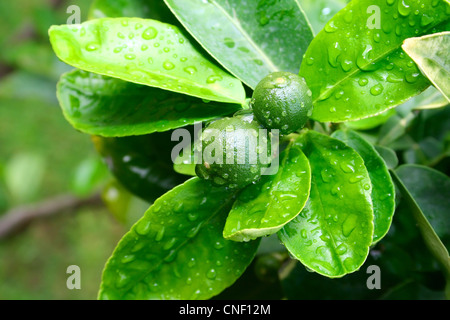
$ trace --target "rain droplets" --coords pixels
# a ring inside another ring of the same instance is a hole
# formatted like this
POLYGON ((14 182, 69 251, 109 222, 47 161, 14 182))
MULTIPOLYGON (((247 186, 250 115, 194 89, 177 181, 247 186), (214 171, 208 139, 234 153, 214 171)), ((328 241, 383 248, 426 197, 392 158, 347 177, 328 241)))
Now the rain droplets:
POLYGON ((148 27, 147 30, 146 28, 142 34, 142 38, 145 40, 151 40, 156 38, 158 34, 158 31, 153 27, 148 27))

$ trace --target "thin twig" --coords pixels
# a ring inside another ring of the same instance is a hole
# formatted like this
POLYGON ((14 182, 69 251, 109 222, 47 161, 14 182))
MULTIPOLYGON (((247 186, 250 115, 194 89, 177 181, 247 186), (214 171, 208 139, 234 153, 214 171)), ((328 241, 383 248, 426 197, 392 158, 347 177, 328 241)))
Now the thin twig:
POLYGON ((36 204, 14 208, 0 217, 0 240, 3 240, 16 234, 25 228, 32 222, 36 220, 66 212, 72 212, 84 206, 94 207, 103 205, 100 193, 96 193, 86 198, 79 198, 72 195, 63 195, 52 198, 36 204))

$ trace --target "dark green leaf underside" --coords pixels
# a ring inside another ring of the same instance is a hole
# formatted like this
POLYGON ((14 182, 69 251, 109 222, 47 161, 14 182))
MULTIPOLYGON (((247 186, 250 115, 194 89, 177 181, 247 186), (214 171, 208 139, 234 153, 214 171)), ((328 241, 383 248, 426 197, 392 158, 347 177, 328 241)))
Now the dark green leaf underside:
POLYGON ((77 129, 88 134, 112 137, 139 135, 165 131, 193 124, 198 121, 204 121, 209 120, 236 112, 242 107, 237 104, 222 103, 214 102, 206 103, 200 99, 173 92, 138 84, 79 70, 75 70, 63 75, 58 83, 57 92, 61 107, 67 120, 77 129))

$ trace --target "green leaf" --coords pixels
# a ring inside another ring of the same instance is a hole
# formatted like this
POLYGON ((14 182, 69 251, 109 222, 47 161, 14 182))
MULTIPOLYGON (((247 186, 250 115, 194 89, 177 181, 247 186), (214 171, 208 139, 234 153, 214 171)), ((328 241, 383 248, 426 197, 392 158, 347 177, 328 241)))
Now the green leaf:
POLYGON ((398 166, 399 162, 397 155, 394 150, 391 149, 386 147, 375 145, 375 148, 378 153, 383 159, 388 169, 394 169, 398 166))
POLYGON ((239 241, 246 241, 275 233, 300 213, 308 200, 311 182, 311 170, 308 160, 301 150, 301 147, 293 139, 280 156, 280 163, 276 174, 263 176, 260 181, 245 188, 241 193, 235 202, 230 212, 225 225, 224 234, 224 238, 239 241))
POLYGON ((303 55, 313 37, 309 24, 297 0, 275 1, 271 0, 249 1, 244 4, 238 0, 214 0, 210 1, 194 0, 165 0, 166 3, 186 28, 212 56, 216 58, 224 67, 250 87, 254 89, 261 79, 271 72, 278 71, 290 71, 298 74, 303 55))
POLYGON ((422 72, 446 98, 449 103, 450 101, 450 86, 449 82, 450 74, 450 60, 448 53, 450 50, 450 32, 442 32, 434 34, 420 37, 406 39, 402 47, 405 52, 416 62, 422 72))
POLYGON ((311 24, 314 34, 318 34, 324 27, 329 20, 349 2, 348 0, 302 0, 301 5, 308 19, 311 24))
POLYGON ((310 44, 300 69, 300 75, 304 77, 313 94, 314 111, 312 116, 313 120, 338 122, 356 120, 376 115, 400 104, 426 89, 430 84, 427 78, 422 75, 416 65, 401 48, 403 41, 408 38, 434 32, 441 27, 450 16, 449 5, 441 0, 414 1, 410 0, 392 0, 374 3, 370 0, 352 1, 334 16, 310 44))
POLYGON ((241 82, 227 73, 203 56, 177 27, 154 20, 135 18, 102 18, 85 22, 79 25, 70 25, 52 26, 49 31, 50 41, 57 56, 63 61, 79 69, 113 77, 132 82, 190 95, 209 100, 236 103, 242 103, 245 98, 245 92, 241 82))
POLYGON ((416 165, 402 165, 395 171, 398 176, 414 200, 419 206, 423 214, 433 228, 437 235, 442 238, 446 237, 450 238, 450 221, 449 217, 450 199, 448 196, 450 193, 450 178, 441 172, 424 166, 416 165))
POLYGON ((103 158, 108 167, 111 172, 124 187, 134 194, 149 202, 152 202, 167 191, 186 180, 185 177, 174 172, 171 157, 171 151, 174 145, 171 141, 171 132, 166 132, 162 133, 156 133, 148 135, 119 138, 105 138, 97 136, 92 137, 96 148, 103 158))
POLYGON ((395 109, 390 109, 385 111, 380 114, 370 117, 354 121, 350 121, 345 124, 348 128, 355 130, 369 130, 377 127, 383 124, 391 117, 396 114, 396 113, 395 109))
POLYGON ((241 243, 223 239, 222 232, 227 214, 234 199, 234 193, 226 188, 214 187, 208 182, 195 177, 177 187, 158 199, 122 239, 107 263, 103 275, 99 298, 104 299, 208 299, 219 293, 238 279, 253 259, 260 241, 241 243))
POLYGON ((340 277, 357 270, 366 260, 373 237, 373 209, 371 201, 371 185, 369 175, 362 159, 354 150, 338 140, 313 131, 309 131, 300 137, 298 142, 302 144, 303 151, 310 161, 312 173, 312 182, 309 200, 301 213, 278 232, 279 237, 290 253, 307 267, 327 277, 340 277))
POLYGON ((387 167, 383 159, 372 145, 355 132, 350 130, 337 130, 332 136, 342 141, 355 150, 362 158, 369 174, 372 186, 372 190, 371 195, 374 212, 374 230, 373 243, 380 241, 387 233, 391 225, 395 209, 395 188, 387 167))
POLYGON ((450 179, 442 173, 427 167, 415 165, 402 165, 395 171, 391 171, 393 178, 410 208, 413 217, 417 224, 425 243, 430 251, 442 267, 447 281, 446 292, 447 298, 450 298, 450 259, 448 250, 442 242, 440 236, 449 236, 449 228, 448 210, 450 203, 448 196, 450 192, 450 179))
POLYGON ((162 1, 146 0, 94 0, 89 9, 89 18, 91 19, 109 17, 134 17, 154 19, 168 23, 172 23, 176 21, 175 17, 171 13, 167 6, 162 1))
POLYGON ((85 133, 107 137, 116 137, 147 134, 155 132, 166 131, 201 121, 209 120, 229 114, 241 109, 240 105, 214 102, 206 103, 200 99, 160 89, 128 82, 118 79, 78 70, 74 70, 63 75, 58 83, 57 92, 61 107, 66 118, 73 127, 85 133))

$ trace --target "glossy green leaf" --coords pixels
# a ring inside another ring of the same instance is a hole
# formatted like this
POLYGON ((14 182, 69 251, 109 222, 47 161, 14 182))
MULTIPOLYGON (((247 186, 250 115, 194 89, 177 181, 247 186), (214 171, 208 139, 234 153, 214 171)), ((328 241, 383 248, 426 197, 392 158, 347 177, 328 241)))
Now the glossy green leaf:
POLYGON ((239 104, 234 104, 213 102, 207 103, 198 98, 188 96, 160 89, 128 82, 118 79, 79 70, 74 70, 63 75, 58 83, 57 92, 61 107, 66 118, 73 127, 83 132, 94 135, 99 135, 107 137, 116 137, 147 134, 155 132, 166 131, 192 124, 198 121, 210 120, 235 112, 241 108, 239 104))
POLYGON ((108 17, 135 17, 159 20, 159 21, 172 24, 177 25, 177 20, 163 1, 147 0, 94 0, 89 9, 89 18, 92 19, 108 17))
POLYGON ((202 46, 228 70, 253 89, 268 73, 276 71, 290 71, 298 74, 303 55, 313 37, 311 29, 298 0, 285 0, 281 1, 263 0, 259 1, 219 0, 206 1, 198 0, 164 0, 190 33, 200 42, 202 46))
POLYGON ((332 136, 342 141, 355 150, 362 158, 369 174, 372 186, 372 190, 371 195, 374 212, 374 229, 373 242, 375 243, 381 240, 387 233, 391 225, 395 209, 395 188, 387 167, 383 159, 372 145, 355 132, 350 130, 337 130, 332 136))
POLYGON ((448 241, 449 231, 449 227, 448 210, 450 203, 448 196, 450 189, 450 179, 440 172, 427 167, 414 165, 402 165, 397 170, 392 172, 393 177, 411 211, 411 213, 421 233, 425 243, 430 251, 442 267, 447 281, 446 292, 447 298, 450 298, 450 258, 448 250, 440 238, 446 236, 448 241))
POLYGON ((312 116, 313 120, 338 122, 356 120, 376 115, 400 104, 426 89, 430 83, 427 78, 422 75, 412 59, 402 51, 401 45, 405 39, 434 32, 440 28, 450 16, 449 4, 441 0, 414 1, 410 0, 391 0, 374 3, 370 0, 352 1, 332 18, 310 44, 300 69, 300 75, 304 77, 313 94, 314 111, 312 116))
POLYGON ((449 81, 450 75, 450 57, 447 55, 450 50, 450 32, 443 32, 420 37, 406 39, 402 47, 405 52, 416 62, 422 72, 446 98, 450 103, 450 85, 449 81))
POLYGON ((135 18, 102 18, 85 22, 79 25, 70 25, 52 26, 49 31, 50 40, 55 52, 60 59, 70 65, 83 70, 113 77, 132 82, 190 95, 204 99, 223 102, 242 103, 245 98, 245 92, 241 82, 224 71, 205 57, 177 27, 154 20, 135 18))
POLYGON ((380 114, 370 117, 354 121, 350 121, 345 124, 348 128, 355 130, 368 130, 373 129, 379 126, 384 123, 392 116, 396 114, 396 113, 395 109, 390 109, 380 114))
POLYGON ((171 132, 165 132, 163 133, 156 133, 148 135, 118 138, 105 138, 94 135, 93 140, 96 148, 103 158, 109 169, 121 184, 131 192, 145 200, 152 202, 167 191, 186 180, 186 177, 178 174, 173 170, 173 164, 171 158, 171 151, 175 144, 171 140, 171 132))
POLYGON ((292 140, 285 150, 280 155, 280 163, 276 174, 263 176, 260 181, 245 188, 241 193, 235 202, 226 222, 223 234, 225 238, 237 241, 246 241, 275 233, 300 213, 308 200, 311 182, 311 170, 308 160, 302 151, 300 146, 292 140))
POLYGON ((292 256, 301 261, 304 265, 320 274, 330 277, 340 277, 357 270, 366 260, 373 237, 373 209, 371 199, 371 182, 363 160, 354 150, 338 140, 313 131, 309 131, 301 136, 298 141, 302 146, 303 151, 310 161, 312 173, 312 182, 309 200, 299 215, 281 229, 277 234, 292 256))
POLYGON ((238 279, 253 259, 260 241, 243 243, 226 240, 221 236, 227 214, 234 199, 234 193, 226 188, 214 187, 208 182, 195 177, 183 184, 177 187, 158 199, 122 239, 107 263, 103 275, 99 298, 104 299, 208 299, 219 293, 238 279))
POLYGON ((314 34, 318 34, 324 27, 329 20, 339 11, 346 6, 349 1, 347 0, 301 0, 301 6, 305 13, 312 27, 314 34))

